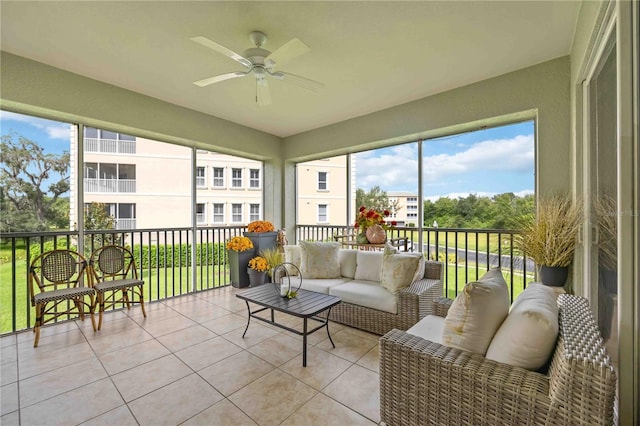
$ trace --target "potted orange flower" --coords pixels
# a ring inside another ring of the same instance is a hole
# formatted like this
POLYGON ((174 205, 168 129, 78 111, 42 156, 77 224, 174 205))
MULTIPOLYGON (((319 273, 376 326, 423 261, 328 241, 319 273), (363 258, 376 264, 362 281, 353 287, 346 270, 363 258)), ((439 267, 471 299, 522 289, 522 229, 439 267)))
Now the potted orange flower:
POLYGON ((269 221, 257 220, 259 221, 254 221, 248 224, 247 228, 247 232, 244 233, 244 236, 250 238, 257 252, 264 249, 275 248, 277 243, 277 233, 273 224, 269 221))
POLYGON ((268 262, 265 258, 260 256, 257 256, 250 259, 248 263, 248 267, 247 271, 249 279, 249 283, 251 287, 263 284, 265 281, 267 272, 270 267, 268 262))
POLYGON ((254 255, 254 246, 251 240, 244 236, 237 236, 232 238, 226 243, 227 255, 230 277, 232 286, 238 288, 250 286, 250 281, 247 272, 247 268, 250 260, 254 255))

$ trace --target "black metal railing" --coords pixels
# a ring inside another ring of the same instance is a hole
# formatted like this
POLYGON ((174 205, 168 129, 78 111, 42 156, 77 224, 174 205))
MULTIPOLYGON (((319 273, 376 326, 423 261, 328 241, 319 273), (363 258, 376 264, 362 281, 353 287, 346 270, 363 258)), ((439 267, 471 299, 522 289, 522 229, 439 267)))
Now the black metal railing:
MULTIPOLYGON (((246 231, 246 227, 198 227, 194 233, 192 228, 176 228, 94 231, 85 231, 83 254, 89 257, 92 251, 105 244, 118 243, 131 247, 135 255, 139 275, 145 282, 145 300, 154 301, 229 285, 230 281, 224 244, 229 239, 246 231), (192 247, 195 238, 195 254, 192 247)), ((389 231, 389 238, 408 238, 410 251, 422 251, 427 259, 445 261, 444 280, 444 296, 455 297, 466 282, 476 279, 491 267, 500 266, 510 288, 512 301, 533 279, 534 263, 518 254, 513 245, 515 230, 426 228, 422 230, 422 250, 420 246, 419 231, 415 228, 398 227, 389 231)), ((41 253, 56 248, 79 248, 79 234, 75 231, 0 233, 0 334, 27 329, 33 325, 33 311, 28 297, 27 278, 30 261, 41 253)), ((354 228, 347 226, 296 225, 296 241, 333 241, 335 236, 351 233, 354 228)), ((60 320, 72 318, 63 316, 60 320)))
MULTIPOLYGON (((246 231, 246 227, 216 227, 196 228, 195 235, 192 228, 85 231, 83 253, 88 259, 94 250, 106 244, 122 244, 131 248, 135 256, 139 277, 145 281, 145 300, 152 301, 165 299, 185 294, 230 285, 229 271, 226 259, 225 241, 246 231), (195 254, 192 246, 195 238, 195 254)), ((33 326, 34 311, 30 304, 27 285, 29 266, 32 260, 41 253, 57 248, 79 249, 79 233, 75 231, 55 231, 49 232, 0 233, 0 334, 15 332, 33 326)), ((59 321, 72 319, 72 316, 60 317, 59 321)))
MULTIPOLYGON (((535 264, 515 249, 514 240, 517 230, 488 229, 428 228, 422 228, 422 247, 420 247, 420 232, 417 228, 403 227, 396 227, 388 231, 388 239, 409 238, 409 251, 423 252, 428 260, 438 260, 447 264, 444 273, 444 296, 454 298, 466 283, 477 279, 487 270, 494 267, 500 267, 509 287, 512 301, 534 278, 535 264)), ((348 226, 297 225, 296 241, 333 241, 335 236, 353 234, 354 227, 348 226)))

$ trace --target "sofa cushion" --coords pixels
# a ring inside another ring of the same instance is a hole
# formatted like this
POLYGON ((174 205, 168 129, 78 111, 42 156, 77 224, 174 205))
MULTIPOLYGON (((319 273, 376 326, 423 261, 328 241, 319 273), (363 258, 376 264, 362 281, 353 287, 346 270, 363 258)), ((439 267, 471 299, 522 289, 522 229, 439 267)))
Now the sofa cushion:
POLYGON ((339 278, 341 274, 339 256, 340 244, 336 242, 308 242, 300 241, 301 253, 301 263, 300 268, 303 278, 339 278))
POLYGON ((357 250, 351 249, 340 249, 339 254, 341 276, 350 279, 354 279, 357 265, 357 250))
POLYGON ((357 261, 354 279, 360 280, 380 282, 383 256, 383 252, 373 251, 357 250, 357 261))
POLYGON ((445 318, 435 315, 428 315, 407 330, 407 333, 417 336, 435 343, 442 344, 442 340, 445 318))
POLYGON ((554 288, 545 286, 539 283, 532 283, 521 293, 513 304, 508 315, 492 339, 486 354, 486 358, 499 362, 535 371, 544 366, 551 354, 555 345, 558 333, 558 307, 554 288))
MULTIPOLYGON (((329 294, 329 290, 333 287, 338 286, 350 281, 349 279, 345 278, 319 279, 308 279, 303 277, 302 283, 300 288, 306 290, 327 294, 329 294)), ((294 277, 291 282, 292 286, 297 286, 298 282, 296 277, 294 277)))
MULTIPOLYGON (((297 245, 285 245, 284 248, 285 262, 293 264, 300 268, 301 264, 301 247, 297 245)), ((285 265, 289 274, 292 275, 298 275, 298 270, 294 268, 289 265, 285 265)))
POLYGON ((349 303, 394 314, 397 314, 397 300, 396 296, 384 289, 378 282, 362 280, 353 280, 341 285, 329 288, 329 294, 337 296, 341 298, 342 302, 349 303))
POLYGON ((493 337, 508 313, 510 304, 508 288, 499 268, 488 270, 478 281, 467 283, 452 304, 445 319, 445 324, 442 341, 444 345, 477 353, 484 355, 493 337))
POLYGON ((420 253, 398 253, 397 249, 387 244, 384 251, 381 272, 381 285, 388 291, 395 294, 402 289, 410 285, 416 278, 424 274, 424 256, 420 253))

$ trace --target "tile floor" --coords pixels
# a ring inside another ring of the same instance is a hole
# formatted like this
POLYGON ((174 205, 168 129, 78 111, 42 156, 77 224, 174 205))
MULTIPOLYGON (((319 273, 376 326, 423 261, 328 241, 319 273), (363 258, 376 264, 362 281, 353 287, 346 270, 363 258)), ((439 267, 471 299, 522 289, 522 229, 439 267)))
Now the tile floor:
MULTIPOLYGON (((302 367, 302 338, 294 334, 252 319, 246 338, 242 338, 247 316, 245 303, 234 296, 237 290, 230 287, 148 304, 146 320, 138 307, 106 314, 101 331, 93 332, 90 319, 43 327, 38 348, 33 349, 33 332, 26 332, 1 338, 1 395, 0 424, 5 425, 261 425, 371 425, 379 423, 378 336, 334 323, 329 326, 336 346, 334 350, 323 329, 309 337, 308 366, 302 367)), ((285 315, 277 316, 278 320, 301 330, 301 320, 285 315)))

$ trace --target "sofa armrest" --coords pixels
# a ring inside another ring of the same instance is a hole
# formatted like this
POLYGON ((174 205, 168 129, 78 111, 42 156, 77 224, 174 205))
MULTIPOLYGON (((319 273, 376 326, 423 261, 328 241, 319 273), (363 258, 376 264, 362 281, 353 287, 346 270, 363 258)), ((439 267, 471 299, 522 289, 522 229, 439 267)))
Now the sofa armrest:
POLYGON ((403 289, 398 292, 398 307, 399 311, 417 310, 418 314, 416 322, 428 315, 433 314, 434 301, 442 296, 443 288, 443 284, 442 280, 436 279, 421 279, 414 282, 409 286, 403 289))
POLYGON ((433 303, 433 314, 445 318, 454 300, 443 297, 441 297, 436 299, 433 303))
POLYGON ((550 404, 548 378, 541 374, 487 360, 481 355, 444 346, 395 329, 380 338, 380 405, 382 421, 390 425, 455 424, 506 424, 543 423, 550 404))

